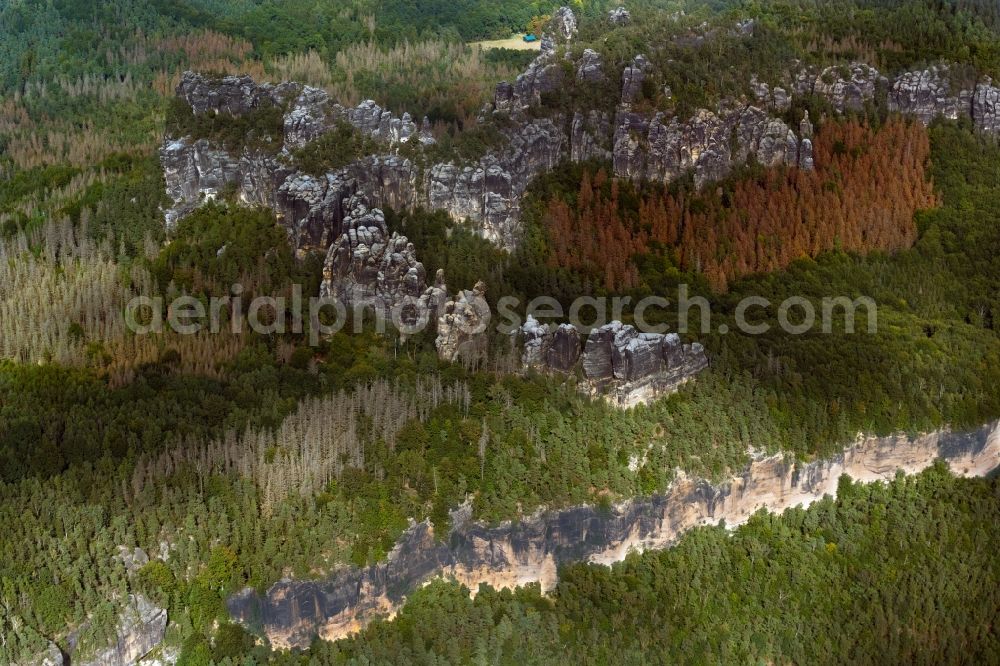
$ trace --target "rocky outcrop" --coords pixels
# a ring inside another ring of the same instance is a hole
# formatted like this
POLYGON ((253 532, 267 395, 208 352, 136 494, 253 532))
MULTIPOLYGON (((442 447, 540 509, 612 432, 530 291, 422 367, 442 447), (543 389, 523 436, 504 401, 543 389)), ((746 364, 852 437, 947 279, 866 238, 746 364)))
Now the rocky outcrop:
POLYGON ((587 339, 581 362, 588 389, 595 395, 603 396, 613 404, 626 408, 651 401, 676 389, 708 366, 708 361, 702 346, 698 343, 682 344, 677 334, 641 333, 632 326, 615 321, 592 332, 587 339))
POLYGON ((146 552, 141 548, 137 547, 131 548, 124 546, 118 546, 118 552, 116 557, 124 566, 128 575, 131 576, 138 572, 143 567, 149 563, 149 558, 146 552))
POLYGON ((385 561, 366 568, 345 568, 323 581, 282 579, 261 596, 250 588, 228 600, 229 611, 236 621, 267 636, 273 646, 305 648, 316 635, 330 641, 355 633, 377 616, 390 616, 405 603, 406 595, 433 577, 452 578, 474 590, 482 583, 503 589, 539 582, 544 590, 553 589, 560 564, 584 561, 607 565, 622 560, 629 552, 666 548, 692 527, 724 523, 728 528, 742 524, 759 509, 777 512, 835 494, 842 474, 861 482, 891 480, 898 470, 915 474, 942 458, 957 476, 983 476, 1000 466, 1000 423, 995 422, 969 433, 937 432, 912 438, 905 435, 862 439, 832 459, 800 464, 783 455, 755 456, 747 467, 724 483, 715 484, 680 473, 666 491, 650 498, 625 502, 606 510, 585 506, 540 513, 518 522, 489 526, 470 520, 467 507, 452 514, 453 529, 443 541, 436 540, 429 522, 419 523, 407 530, 385 561))
MULTIPOLYGON (((929 124, 938 117, 954 120, 970 117, 976 130, 988 134, 1000 134, 1000 89, 993 87, 989 78, 969 89, 955 87, 951 66, 935 65, 925 69, 904 72, 892 81, 879 74, 877 70, 862 63, 853 63, 849 66, 828 67, 818 74, 810 69, 803 70, 797 75, 794 87, 795 92, 801 95, 813 94, 826 98, 838 112, 862 110, 866 104, 875 99, 881 90, 885 90, 887 107, 891 111, 914 117, 924 124, 929 124)), ((759 86, 761 93, 767 92, 764 86, 759 86)))
POLYGON ((75 656, 71 662, 76 666, 132 666, 140 659, 160 644, 163 640, 167 624, 167 611, 154 605, 141 595, 130 595, 128 605, 120 616, 115 645, 99 652, 89 659, 81 659, 75 656))
POLYGON ((578 28, 576 17, 572 10, 566 6, 562 6, 556 10, 545 29, 545 34, 554 44, 563 45, 573 40, 577 36, 578 28))
POLYGON ((486 351, 487 338, 485 334, 491 318, 491 311, 485 299, 486 285, 481 281, 476 283, 473 289, 460 291, 455 298, 444 303, 437 325, 436 347, 440 358, 448 361, 469 360, 476 359, 486 351))
POLYGON ((878 90, 885 87, 888 82, 876 69, 864 63, 855 62, 849 65, 827 67, 817 74, 811 67, 800 72, 796 78, 794 85, 795 92, 802 96, 815 95, 826 98, 838 112, 863 110, 866 104, 874 99, 878 90))
POLYGON ((799 146, 798 162, 801 168, 810 172, 814 167, 813 146, 812 142, 813 132, 813 126, 810 120, 808 110, 805 110, 803 119, 800 122, 799 132, 801 139, 799 146))
POLYGON ((362 315, 367 310, 372 310, 379 317, 397 324, 414 325, 422 318, 420 298, 427 292, 426 272, 422 263, 417 260, 414 248, 407 238, 396 233, 389 234, 383 212, 377 208, 369 209, 362 198, 355 196, 348 201, 343 233, 329 249, 324 266, 324 277, 321 287, 321 296, 341 300, 348 312, 362 315))
POLYGON ((166 140, 159 154, 168 196, 175 204, 165 212, 165 223, 171 228, 178 220, 203 202, 215 199, 230 189, 245 203, 256 205, 273 205, 273 193, 275 185, 282 177, 282 168, 272 157, 255 151, 245 151, 241 156, 235 156, 204 139, 194 140, 184 137, 166 140))
POLYGON ((547 26, 547 46, 514 83, 498 84, 491 113, 506 116, 498 125, 504 141, 478 160, 423 164, 398 154, 398 147, 418 139, 421 146, 434 142, 427 130, 419 130, 407 113, 397 118, 370 100, 350 109, 335 103, 325 91, 293 84, 258 84, 248 77, 228 77, 217 80, 186 72, 176 93, 197 113, 224 112, 238 115, 271 103, 285 108, 282 155, 247 152, 237 156, 207 141, 168 136, 160 153, 168 193, 174 204, 165 214, 169 225, 204 201, 232 189, 243 204, 273 207, 298 252, 324 251, 343 233, 344 201, 354 194, 364 195, 371 205, 398 208, 421 206, 446 211, 455 219, 468 220, 483 237, 511 250, 519 239, 520 199, 532 179, 566 160, 612 159, 618 176, 667 182, 693 170, 698 185, 726 175, 734 164, 752 155, 765 164, 798 164, 800 148, 791 130, 755 107, 728 108, 713 112, 704 109, 687 121, 660 113, 651 117, 630 111, 629 103, 641 97, 650 62, 639 54, 622 74, 621 106, 615 118, 605 111, 578 110, 568 119, 558 114, 540 118, 526 111, 541 104, 544 96, 568 85, 596 85, 610 77, 598 52, 587 48, 569 70, 555 49, 576 37, 576 21, 571 10, 562 7, 547 26), (296 171, 289 155, 344 121, 375 142, 382 154, 369 155, 322 177, 296 171), (738 140, 734 150, 730 139, 735 131, 738 140))
POLYGON ((608 20, 611 24, 619 27, 628 25, 631 21, 631 16, 628 10, 623 7, 617 7, 609 11, 608 16, 608 20))
MULTIPOLYGON (((1000 90, 987 81, 968 91, 952 91, 946 66, 910 72, 891 83, 874 68, 861 63, 817 69, 794 66, 786 81, 774 84, 752 79, 753 103, 727 99, 684 118, 662 106, 656 111, 646 96, 669 100, 671 91, 649 91, 648 81, 655 75, 651 61, 639 54, 621 71, 618 108, 554 110, 547 107, 549 97, 569 87, 604 86, 617 79, 597 50, 566 48, 576 37, 576 21, 571 10, 562 7, 548 24, 542 51, 513 83, 503 82, 496 87, 493 104, 482 112, 481 123, 493 123, 503 139, 480 158, 431 161, 422 147, 434 142, 425 122, 419 129, 408 113, 398 117, 369 100, 349 109, 335 103, 325 91, 295 84, 258 84, 248 77, 227 77, 215 80, 187 72, 176 92, 198 113, 245 113, 270 104, 285 109, 282 153, 276 156, 247 150, 237 156, 207 141, 167 136, 160 153, 168 193, 175 204, 165 213, 168 226, 205 200, 232 189, 243 204, 273 207, 298 252, 325 251, 342 233, 344 199, 355 194, 364 195, 372 206, 401 209, 419 206, 445 211, 457 220, 466 220, 485 238, 508 250, 517 246, 523 193, 534 178, 564 161, 611 160, 616 177, 668 183, 691 173, 697 187, 730 175, 735 167, 751 159, 769 167, 788 166, 809 170, 815 167, 810 122, 805 118, 797 130, 776 116, 790 110, 792 96, 823 95, 839 112, 858 111, 885 94, 890 108, 928 122, 936 116, 971 117, 982 132, 1000 133, 1000 90), (344 122, 370 139, 377 150, 332 173, 316 176, 297 171, 290 154, 344 122)), ((741 39, 752 33, 753 24, 744 24, 729 33, 741 39)), ((709 26, 697 34, 701 40, 712 38, 709 26)))
POLYGON ((651 66, 648 60, 643 55, 639 54, 634 57, 632 63, 623 70, 622 76, 621 93, 620 100, 623 105, 630 104, 635 101, 641 96, 643 83, 647 72, 651 66))
POLYGON ((581 389, 595 396, 602 396, 614 405, 625 408, 648 402, 671 392, 706 368, 708 363, 703 347, 698 343, 682 344, 677 334, 640 333, 635 327, 616 321, 591 331, 582 352, 580 332, 570 324, 551 327, 542 324, 529 315, 521 330, 523 346, 522 361, 525 366, 548 372, 570 373, 578 369, 582 379, 581 389))
POLYGON ((888 94, 887 104, 890 111, 911 115, 927 125, 938 116, 953 120, 968 115, 971 102, 971 93, 967 91, 952 92, 948 68, 932 67, 928 69, 903 73, 894 81, 888 94))
POLYGON ((584 50, 578 63, 576 77, 578 82, 594 84, 602 81, 604 77, 602 66, 602 60, 600 54, 589 48, 584 50))
POLYGON ((340 122, 347 123, 366 136, 391 147, 415 139, 426 145, 435 142, 427 127, 420 130, 407 112, 398 118, 372 100, 365 100, 355 107, 346 108, 334 102, 324 90, 305 86, 284 117, 284 147, 289 151, 304 146, 334 128, 340 122))
POLYGON ((983 84, 976 88, 972 101, 972 116, 975 127, 982 132, 995 135, 1000 135, 1000 89, 989 84, 983 84))
POLYGON ((620 111, 615 132, 613 161, 616 174, 636 181, 647 180, 668 183, 688 173, 693 173, 696 186, 726 177, 736 165, 744 163, 751 156, 766 166, 798 166, 811 169, 811 162, 799 164, 800 145, 795 133, 782 121, 753 106, 720 108, 718 113, 702 109, 685 122, 659 111, 650 119, 641 114, 620 111))
MULTIPOLYGON (((239 157, 204 139, 168 136, 160 152, 167 192, 174 204, 165 214, 168 227, 203 202, 231 189, 243 204, 273 207, 298 251, 325 250, 342 232, 344 199, 354 194, 362 194, 374 205, 402 208, 421 206, 447 211, 454 219, 469 220, 482 235, 502 247, 511 248, 516 244, 520 210, 518 201, 532 178, 568 157, 568 139, 561 127, 546 117, 506 126, 502 144, 475 162, 448 162, 419 166, 392 151, 417 137, 422 146, 433 142, 428 132, 417 130, 407 114, 397 119, 368 101, 351 110, 332 103, 325 92, 306 87, 296 98, 284 119, 284 156, 245 151, 239 157), (289 158, 290 152, 321 136, 339 121, 348 122, 384 147, 385 154, 367 156, 323 177, 297 171, 289 158)), ((541 78, 522 83, 527 95, 539 95, 548 87, 541 78)), ((585 76, 600 75, 599 69, 584 71, 585 76)), ((198 101, 209 96, 200 93, 198 101)))
POLYGON ((610 160, 612 155, 610 142, 612 119, 606 112, 591 110, 585 114, 580 112, 575 112, 571 124, 569 141, 570 147, 569 159, 576 162, 591 159, 610 160))
POLYGON ((249 76, 226 76, 219 79, 188 71, 184 73, 176 91, 177 96, 185 100, 195 114, 224 114, 239 116, 261 108, 283 105, 297 94, 302 87, 295 83, 284 83, 277 85, 259 84, 249 76))
POLYGON ((780 86, 770 86, 769 84, 759 81, 755 75, 751 79, 751 88, 758 105, 765 109, 779 113, 785 113, 791 106, 791 97, 786 89, 780 86))

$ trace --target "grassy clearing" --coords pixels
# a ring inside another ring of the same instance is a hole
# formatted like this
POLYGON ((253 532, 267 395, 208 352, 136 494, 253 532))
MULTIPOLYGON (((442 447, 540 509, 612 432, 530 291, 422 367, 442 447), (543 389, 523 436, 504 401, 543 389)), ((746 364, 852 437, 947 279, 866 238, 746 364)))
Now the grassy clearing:
POLYGON ((530 42, 525 42, 522 35, 516 35, 506 39, 501 39, 470 42, 470 45, 474 47, 479 46, 483 51, 492 49, 503 48, 515 50, 540 51, 540 41, 530 42))

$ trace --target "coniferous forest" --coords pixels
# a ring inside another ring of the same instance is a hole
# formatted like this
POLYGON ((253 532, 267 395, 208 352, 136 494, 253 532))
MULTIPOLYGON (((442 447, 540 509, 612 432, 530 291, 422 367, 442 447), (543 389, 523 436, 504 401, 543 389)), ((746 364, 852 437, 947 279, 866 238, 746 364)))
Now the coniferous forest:
MULTIPOLYGON (((636 324, 635 302, 687 289, 711 308, 712 327, 680 336, 703 345, 709 367, 673 392, 624 410, 591 389, 582 365, 562 374, 524 365, 518 340, 490 329, 475 354, 446 359, 432 329, 407 337, 366 324, 311 340, 310 330, 137 334, 126 325, 125 307, 136 295, 206 303, 240 283, 245 299, 319 295, 333 273, 325 248, 303 248, 275 207, 253 204, 230 182, 172 221, 163 158, 165 138, 202 142, 245 161, 260 155, 314 178, 361 164, 386 146, 341 118, 314 142, 285 151, 288 105, 264 103, 245 114, 197 113, 175 92, 185 71, 311 85, 348 109, 371 99, 396 117, 410 113, 423 139, 391 147, 391 158, 412 163, 415 184, 446 162, 459 173, 508 148, 516 121, 494 111, 496 85, 517 80, 540 53, 525 33, 555 34, 561 3, 538 0, 348 0, 17 0, 0 9, 0 665, 90 664, 123 637, 123 609, 137 596, 166 611, 164 634, 142 656, 148 666, 500 663, 997 663, 1000 653, 1000 479, 958 477, 940 460, 921 473, 865 485, 843 476, 834 495, 777 514, 761 509, 742 526, 698 526, 664 549, 630 552, 612 566, 582 562, 560 566, 555 587, 469 588, 442 578, 407 592, 405 604, 341 638, 284 650, 259 627, 235 623, 226 601, 243 590, 263 595, 280 580, 314 581, 387 561, 405 530, 425 521, 445 541, 461 506, 488 528, 584 504, 602 513, 628 500, 662 494, 683 478, 721 484, 767 455, 799 465, 835 458, 860 437, 975 430, 1000 418, 1000 100, 984 103, 997 120, 994 132, 969 113, 920 121, 889 104, 889 83, 905 72, 942 69, 953 93, 1000 80, 1000 9, 990 0, 576 0, 574 41, 555 41, 554 85, 541 91, 523 122, 575 134, 575 117, 615 119, 620 112, 679 120, 753 101, 757 81, 776 86, 802 67, 850 83, 852 63, 867 62, 884 76, 864 103, 847 109, 788 85, 789 104, 767 111, 795 136, 808 111, 814 169, 786 160, 772 167, 732 149, 733 169, 704 185, 689 172, 671 180, 621 177, 614 146, 581 159, 560 159, 530 179, 519 201, 516 242, 507 247, 485 238, 476 221, 427 206, 382 206, 389 233, 405 234, 431 285, 440 268, 453 295, 483 280, 488 304, 549 296, 566 308, 578 297, 629 297, 619 319, 636 324), (877 302, 877 327, 849 331, 841 314, 828 332, 784 333, 777 304, 795 295, 816 307, 830 295, 877 302), (751 295, 773 304, 753 310, 766 334, 740 333, 740 302, 751 295), (644 56, 644 77, 624 109, 621 73, 644 56), (587 48, 598 53, 606 76, 587 79, 575 68, 587 48), (631 17, 619 26, 608 17, 622 7, 631 17)), ((651 317, 676 331, 679 314, 666 308, 651 317)), ((637 130, 607 134, 648 150, 637 130)), ((276 306, 271 321, 292 319, 276 306)))

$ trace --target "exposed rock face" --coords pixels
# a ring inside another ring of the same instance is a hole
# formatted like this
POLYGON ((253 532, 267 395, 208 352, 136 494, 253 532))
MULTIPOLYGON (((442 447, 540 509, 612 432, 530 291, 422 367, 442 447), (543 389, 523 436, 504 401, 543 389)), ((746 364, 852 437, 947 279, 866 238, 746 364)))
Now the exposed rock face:
MULTIPOLYGON (((205 200, 234 187, 241 203, 273 207, 298 252, 325 251, 343 232, 344 201, 355 194, 365 196, 371 205, 399 208, 422 206, 446 211, 456 219, 468 219, 482 236, 509 250, 516 245, 519 234, 520 200, 531 179, 565 160, 612 159, 618 176, 669 181, 693 169, 698 184, 726 175, 734 162, 752 155, 765 164, 798 164, 800 149, 793 133, 782 123, 751 107, 721 110, 718 114, 703 110, 687 122, 660 114, 652 118, 631 112, 625 105, 614 118, 604 111, 579 110, 569 120, 557 115, 545 119, 524 112, 540 104, 543 96, 567 84, 564 65, 555 53, 556 46, 574 39, 577 21, 568 7, 557 11, 547 29, 547 46, 515 82, 498 84, 492 112, 508 115, 508 121, 501 124, 504 142, 477 161, 430 164, 419 167, 395 152, 399 145, 418 139, 421 144, 434 142, 428 131, 419 129, 407 114, 397 118, 370 100, 348 109, 333 102, 325 91, 293 84, 256 84, 248 77, 227 77, 217 81, 187 72, 176 92, 198 113, 223 112, 238 115, 271 103, 285 108, 283 156, 248 153, 236 156, 206 141, 168 136, 160 153, 168 192, 175 205, 165 213, 169 225, 205 200), (288 165, 287 154, 322 136, 339 122, 347 122, 383 147, 384 154, 365 157, 335 172, 318 177, 299 172, 288 165), (729 144, 735 129, 739 144, 735 152, 729 144)), ((622 75, 622 101, 626 104, 640 97, 649 62, 639 54, 622 75)), ((580 85, 595 84, 607 76, 599 53, 588 48, 573 66, 580 85)))
POLYGON ((286 100, 298 93, 300 85, 292 83, 284 83, 276 86, 268 84, 258 84, 249 76, 226 76, 220 79, 209 78, 193 72, 185 72, 177 89, 177 96, 183 98, 191 107, 194 114, 226 114, 238 116, 266 106, 285 104, 286 100))
POLYGON ((521 329, 523 344, 522 362, 526 366, 548 371, 570 372, 576 366, 581 354, 580 332, 571 324, 561 324, 555 328, 542 324, 529 314, 527 320, 521 329))
POLYGON ((582 367, 590 389, 596 395, 602 395, 612 403, 624 407, 630 407, 653 400, 657 397, 672 392, 709 365, 703 347, 697 343, 682 345, 677 334, 641 333, 632 326, 615 321, 591 332, 587 340, 582 357, 582 367))
POLYGON ((631 21, 631 16, 627 9, 623 7, 617 7, 609 11, 608 15, 608 19, 611 24, 617 26, 627 26, 631 21))
POLYGON ((424 143, 433 143, 435 139, 425 130, 419 130, 408 113, 398 117, 383 109, 374 100, 365 100, 355 107, 346 108, 334 102, 325 91, 305 86, 284 118, 284 133, 285 149, 291 150, 305 145, 336 126, 337 122, 346 122, 368 137, 380 140, 388 146, 405 143, 415 138, 424 143))
MULTIPOLYGON (((805 67, 779 86, 752 80, 753 104, 727 100, 685 118, 640 104, 653 65, 640 54, 621 73, 620 103, 616 111, 584 109, 540 115, 544 97, 567 86, 596 85, 616 77, 596 50, 586 49, 576 60, 556 48, 576 38, 576 20, 569 8, 561 8, 550 21, 541 53, 514 82, 497 85, 492 106, 483 111, 483 123, 495 118, 503 140, 480 158, 427 164, 399 153, 400 145, 434 143, 425 121, 420 130, 407 113, 398 118, 369 100, 349 109, 334 102, 325 91, 293 84, 256 84, 247 76, 214 80, 186 72, 176 92, 198 113, 245 113, 269 104, 285 109, 283 154, 273 156, 250 151, 236 156, 206 141, 167 136, 160 152, 167 188, 174 205, 165 213, 168 226, 202 202, 234 187, 241 203, 273 207, 298 252, 325 251, 342 233, 344 200, 356 194, 365 196, 371 205, 400 209, 418 206, 447 211, 454 219, 466 220, 485 238, 508 250, 517 246, 522 197, 531 180, 564 161, 611 160, 616 177, 668 183, 691 172, 697 187, 725 177, 751 157, 764 165, 814 169, 812 127, 807 118, 796 131, 774 115, 789 110, 792 95, 824 95, 838 111, 858 111, 885 91, 891 108, 929 122, 934 116, 971 117, 982 132, 1000 134, 1000 90, 985 82, 971 91, 951 91, 946 66, 906 73, 891 83, 863 62, 820 70, 805 67), (379 153, 367 156, 320 178, 298 172, 287 158, 290 152, 318 138, 343 121, 374 141, 379 153)), ((737 36, 752 34, 752 23, 730 31, 737 36)), ((711 30, 698 32, 698 40, 710 38, 711 30)))
POLYGON ((570 41, 576 36, 578 28, 575 15, 569 7, 563 6, 558 9, 554 14, 545 32, 553 38, 557 43, 565 43, 570 41))
POLYGON ((581 352, 580 332, 573 326, 569 324, 561 324, 552 332, 550 341, 544 357, 544 363, 550 369, 562 372, 569 372, 577 365, 581 352))
POLYGON ((611 160, 611 148, 609 138, 611 134, 611 119, 607 113, 593 110, 585 114, 576 111, 571 124, 570 137, 570 160, 575 161, 583 161, 589 159, 611 160))
POLYGON ((581 388, 592 394, 603 396, 613 404, 625 408, 648 402, 673 391, 707 367, 708 361, 701 344, 682 345, 677 334, 640 333, 635 327, 616 321, 592 331, 581 354, 580 334, 573 325, 563 324, 555 328, 543 325, 529 315, 521 330, 523 344, 522 363, 544 371, 570 372, 580 367, 584 380, 581 388))
POLYGON ((298 250, 325 250, 342 233, 348 200, 357 189, 356 183, 343 171, 325 174, 322 178, 298 172, 290 173, 278 187, 274 195, 274 209, 280 222, 285 226, 294 247, 298 250))
POLYGON ((972 110, 973 121, 977 129, 983 132, 991 134, 1000 134, 1000 89, 991 85, 981 85, 976 88, 973 99, 972 110))
POLYGON ((627 66, 623 71, 622 75, 621 104, 630 104, 636 100, 641 96, 643 83, 645 79, 646 73, 650 66, 649 62, 643 55, 639 54, 634 57, 631 65, 627 66))
POLYGON ((257 191, 253 184, 254 178, 249 174, 266 173, 276 173, 279 169, 278 164, 265 156, 248 153, 237 157, 203 139, 195 141, 185 138, 168 140, 160 150, 160 161, 164 171, 167 194, 176 204, 164 214, 168 228, 172 226, 178 219, 192 210, 203 201, 214 199, 228 188, 234 187, 243 192, 257 191), (267 163, 261 169, 255 167, 258 161, 267 163))
POLYGON ((584 50, 577 68, 577 80, 581 82, 590 83, 599 82, 604 78, 602 68, 602 60, 600 54, 590 48, 584 50))
POLYGON ((788 92, 785 88, 778 86, 773 87, 766 83, 761 82, 754 76, 751 80, 751 87, 755 98, 760 106, 768 110, 782 113, 788 110, 791 106, 791 98, 788 92))
POLYGON ((491 318, 491 311, 485 299, 486 285, 480 281, 472 289, 459 292, 455 298, 445 303, 438 321, 436 345, 440 357, 445 360, 454 361, 464 358, 475 358, 485 351, 486 338, 484 334, 491 318))
POLYGON ((891 111, 914 116, 924 124, 928 124, 938 116, 953 120, 969 114, 971 93, 967 91, 960 91, 953 95, 948 77, 949 72, 947 68, 932 67, 928 69, 903 73, 893 84, 888 94, 888 106, 891 111))
POLYGON ((817 75, 810 68, 801 72, 795 81, 795 91, 801 95, 815 94, 827 98, 838 112, 843 112, 848 110, 861 111, 867 102, 873 100, 879 87, 887 85, 887 80, 874 68, 866 64, 857 62, 847 66, 835 66, 826 68, 817 75))
POLYGON ((522 363, 529 367, 545 365, 546 356, 551 343, 551 333, 549 327, 538 322, 533 316, 528 315, 527 320, 522 326, 521 330, 523 341, 522 363))
POLYGON ((650 180, 668 183, 689 172, 693 172, 696 186, 726 177, 735 166, 754 156, 761 163, 768 166, 784 165, 811 168, 811 162, 800 164, 798 139, 793 131, 782 121, 753 106, 720 109, 718 114, 702 109, 686 122, 660 112, 648 120, 644 115, 623 111, 618 114, 614 143, 614 168, 617 175, 635 180, 650 180))
POLYGON ((157 607, 140 595, 131 595, 129 604, 120 617, 116 644, 108 648, 89 660, 72 659, 74 666, 132 666, 162 642, 167 624, 167 613, 165 609, 157 607))
POLYGON ((129 548, 125 546, 119 546, 117 558, 121 561, 130 576, 136 573, 144 566, 149 563, 149 558, 146 552, 139 547, 129 548))
POLYGON ((995 88, 989 80, 976 85, 973 90, 962 89, 956 91, 950 79, 951 69, 947 66, 933 66, 927 69, 903 73, 893 83, 888 95, 889 110, 914 116, 926 125, 939 116, 952 120, 971 117, 977 130, 990 134, 1000 133, 1000 89, 995 88))
POLYGON ((344 221, 344 232, 329 249, 324 267, 324 278, 321 288, 321 296, 339 299, 349 312, 363 313, 365 309, 372 309, 379 316, 396 323, 414 324, 418 319, 419 302, 427 288, 425 267, 417 259, 413 245, 404 237, 394 232, 390 237, 382 210, 369 208, 361 197, 353 197, 348 203, 348 213, 344 221))
POLYGON ((505 131, 505 144, 496 152, 488 153, 476 163, 462 165, 451 162, 434 165, 428 171, 426 186, 426 202, 419 199, 414 203, 448 211, 454 218, 470 220, 482 236, 500 246, 509 249, 517 244, 520 215, 520 199, 531 180, 537 175, 551 169, 568 156, 568 142, 564 131, 551 119, 543 118, 519 124, 505 131))
POLYGON ((739 526, 761 507, 776 512, 835 494, 841 474, 862 482, 892 480, 897 470, 915 474, 942 457, 956 475, 983 476, 1000 466, 1000 421, 968 433, 938 432, 913 438, 902 435, 861 440, 834 458, 806 464, 790 462, 782 455, 755 458, 741 473, 718 485, 680 473, 665 493, 615 506, 609 512, 586 506, 537 514, 520 522, 490 527, 467 519, 467 511, 453 512, 453 529, 445 542, 436 541, 429 523, 415 525, 406 531, 386 561, 367 568, 347 568, 322 581, 281 580, 262 597, 249 589, 231 598, 227 604, 233 619, 268 636, 273 646, 305 648, 316 635, 331 641, 357 632, 376 616, 394 614, 412 590, 434 577, 452 578, 474 590, 483 582, 502 589, 539 581, 546 591, 555 585, 558 565, 578 561, 608 564, 622 560, 629 552, 670 547, 687 529, 724 522, 728 526, 739 526))

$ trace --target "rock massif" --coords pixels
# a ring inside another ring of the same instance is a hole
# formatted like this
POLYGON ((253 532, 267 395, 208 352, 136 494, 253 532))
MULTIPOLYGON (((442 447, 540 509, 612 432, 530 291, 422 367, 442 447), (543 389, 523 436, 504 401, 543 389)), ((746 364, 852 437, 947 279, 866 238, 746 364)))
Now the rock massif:
MULTIPOLYGON (((479 122, 494 124, 501 139, 479 158, 435 161, 421 148, 435 143, 425 120, 420 126, 406 113, 398 117, 369 100, 349 109, 334 102, 325 91, 293 83, 257 83, 247 76, 212 79, 186 72, 176 91, 195 114, 226 114, 240 116, 268 106, 283 109, 282 148, 278 155, 247 149, 236 155, 206 140, 186 136, 166 137, 160 153, 168 193, 174 204, 165 214, 170 225, 204 200, 234 187, 242 203, 273 207, 297 249, 324 251, 341 236, 345 201, 356 194, 366 198, 370 207, 405 208, 419 206, 446 211, 454 218, 468 221, 482 236, 509 250, 518 243, 521 198, 532 179, 563 161, 610 160, 617 177, 667 182, 691 173, 697 186, 728 176, 734 168, 752 158, 763 165, 814 168, 809 118, 796 119, 797 129, 777 116, 789 112, 793 96, 821 96, 838 112, 859 111, 885 96, 889 109, 914 116, 926 123, 938 116, 970 118, 981 132, 1000 134, 1000 91, 988 79, 967 89, 956 89, 946 65, 906 73, 891 81, 866 63, 819 68, 795 66, 783 82, 767 83, 752 78, 753 101, 728 99, 684 117, 639 103, 654 72, 652 62, 640 53, 621 71, 612 71, 597 50, 576 48, 577 22, 570 8, 557 10, 544 32, 540 54, 515 81, 497 84, 493 102, 483 109, 479 122), (290 154, 345 123, 372 141, 374 152, 320 177, 297 170, 290 154), (619 103, 613 108, 549 109, 549 98, 567 90, 608 85, 619 80, 619 103)), ((630 20, 627 10, 609 13, 609 30, 630 20)), ((754 34, 753 22, 738 24, 732 34, 745 37, 754 34)))
POLYGON ((673 391, 708 367, 708 360, 701 344, 682 344, 677 334, 642 333, 632 326, 616 321, 591 331, 582 350, 580 345, 581 335, 570 323, 554 327, 543 326, 531 316, 522 327, 523 350, 522 361, 526 366, 549 372, 567 373, 579 370, 582 375, 584 389, 593 394, 603 396, 614 405, 626 408, 648 402, 673 391))
MULTIPOLYGON (((607 70, 598 51, 587 49, 569 63, 575 75, 567 76, 565 62, 577 30, 575 15, 563 7, 550 20, 540 54, 514 82, 498 84, 493 104, 483 111, 482 122, 495 122, 503 141, 478 159, 428 163, 408 150, 405 157, 398 149, 405 144, 429 145, 434 142, 425 123, 419 129, 407 113, 398 118, 370 100, 348 109, 334 102, 325 91, 292 83, 260 84, 245 76, 213 80, 188 71, 176 91, 195 114, 225 114, 240 116, 268 106, 284 108, 282 151, 277 155, 247 149, 236 155, 206 140, 183 136, 167 137, 160 152, 168 193, 174 204, 165 214, 170 225, 203 201, 234 187, 242 203, 272 207, 289 232, 296 249, 324 251, 341 236, 345 201, 353 195, 364 195, 371 206, 411 207, 420 206, 446 211, 456 219, 469 220, 478 233, 502 247, 511 248, 518 242, 521 197, 532 179, 565 160, 612 159, 618 176, 669 181, 692 170, 700 184, 725 175, 732 166, 753 156, 767 165, 799 164, 799 142, 791 128, 757 107, 733 105, 715 111, 703 110, 688 120, 636 112, 629 105, 640 94, 648 62, 640 55, 622 74, 621 105, 616 113, 581 108, 568 117, 560 112, 537 114, 544 96, 567 86, 596 86, 619 74, 607 70), (347 123, 374 142, 378 150, 320 178, 295 169, 291 154, 342 123, 347 123), (730 138, 735 130, 737 147, 733 152, 730 138)), ((627 12, 610 16, 616 24, 627 20, 627 12)))
POLYGON ((501 589, 539 582, 546 591, 554 586, 559 564, 583 561, 606 564, 622 560, 630 551, 666 548, 690 528, 724 522, 728 526, 740 525, 759 509, 779 511, 836 493, 839 479, 843 473, 860 482, 891 480, 898 470, 915 474, 942 458, 955 474, 967 476, 985 475, 1000 466, 1000 421, 968 433, 938 432, 911 438, 904 435, 860 440, 835 458, 805 464, 788 461, 783 455, 757 456, 741 473, 718 485, 680 474, 665 493, 646 499, 626 502, 604 511, 588 506, 539 513, 520 522, 489 526, 468 519, 468 508, 453 513, 453 528, 443 541, 437 540, 429 523, 416 524, 406 531, 385 562, 364 568, 347 567, 323 581, 282 580, 261 596, 249 589, 231 598, 227 604, 233 619, 266 636, 273 646, 306 648, 315 636, 331 640, 355 633, 375 617, 394 614, 412 590, 434 577, 453 578, 475 591, 482 582, 501 589))
MULTIPOLYGON (((415 309, 419 307, 427 289, 425 267, 417 260, 414 248, 407 238, 396 233, 389 234, 383 213, 378 209, 369 209, 362 198, 355 196, 346 204, 349 211, 344 219, 342 235, 329 249, 324 267, 324 277, 321 287, 321 296, 338 299, 350 313, 361 313, 367 309, 398 324, 413 325, 417 319, 415 309)), ((435 304, 437 299, 432 289, 426 296, 425 304, 435 304)), ((444 285, 440 283, 436 288, 444 290, 444 285)))

